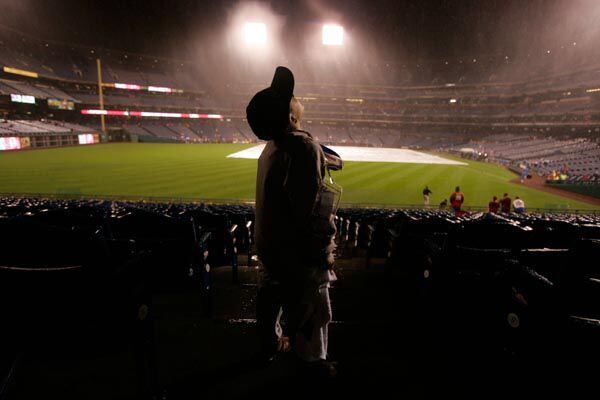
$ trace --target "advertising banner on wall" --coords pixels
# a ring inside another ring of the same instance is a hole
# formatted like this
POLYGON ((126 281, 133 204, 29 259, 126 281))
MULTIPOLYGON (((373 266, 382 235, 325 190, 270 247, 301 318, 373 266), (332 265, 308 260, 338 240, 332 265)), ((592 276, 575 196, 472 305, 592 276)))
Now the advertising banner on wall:
POLYGON ((48 107, 53 109, 66 110, 74 110, 75 106, 74 107, 74 102, 69 100, 63 99, 65 100, 53 99, 49 99, 47 101, 48 103, 48 107))
POLYGON ((14 102, 18 103, 35 104, 35 97, 30 95, 12 94, 11 95, 11 101, 14 102))
POLYGON ((0 151, 7 150, 16 150, 21 149, 21 142, 19 137, 0 137, 0 151))
POLYGON ((20 141, 21 149, 27 148, 31 147, 31 141, 29 137, 20 137, 20 141))
POLYGON ((94 135, 92 134, 79 134, 78 136, 78 140, 80 145, 87 144, 93 144, 94 142, 94 135))

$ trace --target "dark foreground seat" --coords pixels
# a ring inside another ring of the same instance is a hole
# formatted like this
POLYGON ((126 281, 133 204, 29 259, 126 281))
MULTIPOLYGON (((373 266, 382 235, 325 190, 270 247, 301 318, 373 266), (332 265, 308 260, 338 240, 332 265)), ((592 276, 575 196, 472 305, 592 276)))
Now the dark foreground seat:
POLYGON ((4 367, 5 391, 19 391, 12 384, 22 373, 21 360, 59 359, 74 363, 87 359, 115 354, 132 353, 136 361, 137 392, 148 397, 155 389, 153 332, 151 303, 143 268, 142 259, 124 245, 114 246, 102 237, 86 232, 41 224, 34 220, 10 219, 0 221, 0 233, 3 243, 7 245, 0 254, 0 304, 1 310, 0 353, 4 367))

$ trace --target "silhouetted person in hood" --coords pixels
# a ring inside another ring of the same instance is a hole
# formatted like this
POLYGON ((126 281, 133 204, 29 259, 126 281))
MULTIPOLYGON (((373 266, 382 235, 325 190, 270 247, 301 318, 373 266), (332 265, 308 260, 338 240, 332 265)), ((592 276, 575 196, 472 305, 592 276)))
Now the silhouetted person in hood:
POLYGON ((259 289, 257 309, 258 328, 263 354, 269 360, 281 346, 282 331, 279 322, 282 310, 288 321, 286 332, 290 337, 292 348, 304 365, 327 375, 335 374, 335 364, 327 361, 328 324, 331 319, 331 308, 328 289, 330 282, 336 279, 332 269, 334 258, 334 236, 336 231, 333 216, 335 205, 327 203, 323 190, 326 176, 326 158, 321 147, 308 132, 299 130, 303 107, 293 96, 294 78, 290 70, 284 67, 278 67, 270 87, 257 93, 247 107, 247 119, 254 133, 261 139, 268 141, 258 161, 256 192, 256 209, 255 240, 257 252, 263 267, 263 278, 259 289))

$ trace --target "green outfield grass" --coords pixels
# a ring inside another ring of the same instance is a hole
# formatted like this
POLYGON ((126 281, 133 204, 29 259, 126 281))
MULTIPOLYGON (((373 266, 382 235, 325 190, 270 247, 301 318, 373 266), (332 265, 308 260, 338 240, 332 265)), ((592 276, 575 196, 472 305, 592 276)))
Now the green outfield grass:
MULTIPOLYGON (((105 144, 100 145, 0 153, 0 193, 42 193, 51 194, 140 196, 194 199, 226 199, 251 200, 254 196, 256 160, 225 158, 230 154, 251 146, 242 144, 212 144, 194 145, 172 144, 105 144)), ((516 175, 492 164, 471 162, 466 166, 355 162, 348 162, 344 170, 333 175, 344 188, 343 203, 393 204, 422 204, 421 190, 426 183, 433 192, 431 204, 438 204, 444 197, 448 197, 456 185, 460 185, 465 194, 467 206, 485 206, 493 195, 501 196, 505 192, 523 197, 528 207, 551 208, 592 209, 596 206, 528 188, 510 182, 516 175)))

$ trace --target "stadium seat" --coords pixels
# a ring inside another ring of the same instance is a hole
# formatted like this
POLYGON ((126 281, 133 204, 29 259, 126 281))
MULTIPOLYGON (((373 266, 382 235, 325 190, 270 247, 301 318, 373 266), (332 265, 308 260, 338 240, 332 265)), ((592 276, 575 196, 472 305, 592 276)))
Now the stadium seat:
POLYGON ((148 283, 142 267, 142 259, 129 252, 113 251, 110 243, 93 233, 48 225, 15 217, 0 223, 3 242, 8 245, 0 256, 0 299, 3 321, 1 354, 12 358, 12 380, 20 375, 20 360, 24 357, 38 359, 53 357, 81 359, 127 352, 132 348, 137 364, 136 372, 138 393, 145 396, 155 392, 156 386, 152 308, 148 283))

